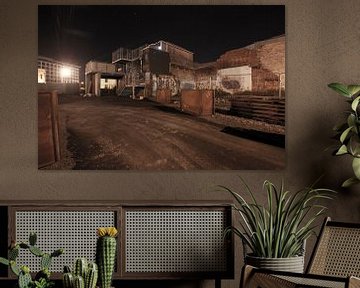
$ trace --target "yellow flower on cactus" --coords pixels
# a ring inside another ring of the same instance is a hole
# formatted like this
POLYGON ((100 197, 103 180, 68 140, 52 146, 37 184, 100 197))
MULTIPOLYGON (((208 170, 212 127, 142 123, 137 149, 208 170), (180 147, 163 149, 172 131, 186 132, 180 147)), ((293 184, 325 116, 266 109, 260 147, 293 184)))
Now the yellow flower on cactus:
POLYGON ((108 236, 112 237, 116 237, 118 233, 117 229, 114 227, 99 227, 97 230, 97 236, 100 237, 108 236))

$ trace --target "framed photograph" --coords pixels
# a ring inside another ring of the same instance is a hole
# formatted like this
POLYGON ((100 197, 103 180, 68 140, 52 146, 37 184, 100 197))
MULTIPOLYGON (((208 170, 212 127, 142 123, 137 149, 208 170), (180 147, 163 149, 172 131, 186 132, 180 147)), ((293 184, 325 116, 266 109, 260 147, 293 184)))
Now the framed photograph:
POLYGON ((286 157, 285 142, 285 42, 285 5, 98 5, 86 6, 38 5, 38 165, 39 169, 54 170, 135 170, 139 171, 236 170, 280 170, 285 168, 286 157))

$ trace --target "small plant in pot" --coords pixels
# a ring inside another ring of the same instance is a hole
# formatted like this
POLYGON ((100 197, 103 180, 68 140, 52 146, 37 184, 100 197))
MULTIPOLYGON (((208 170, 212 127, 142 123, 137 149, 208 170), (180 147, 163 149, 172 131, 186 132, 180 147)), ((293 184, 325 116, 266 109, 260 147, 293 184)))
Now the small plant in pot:
POLYGON ((29 238, 29 243, 21 242, 12 242, 9 249, 8 254, 8 259, 0 257, 0 263, 9 266, 12 272, 18 277, 18 281, 17 288, 49 288, 54 286, 54 282, 50 278, 51 274, 50 270, 50 266, 54 257, 58 257, 64 253, 64 249, 58 249, 50 253, 43 252, 37 245, 37 237, 36 233, 30 233, 29 238), (35 256, 40 258, 40 266, 41 270, 35 274, 35 276, 33 280, 30 269, 27 265, 20 265, 17 261, 20 251, 20 249, 28 251, 35 256))
POLYGON ((218 186, 223 190, 229 192, 234 198, 236 202, 233 206, 240 216, 239 227, 232 226, 227 228, 225 234, 231 232, 240 237, 244 246, 252 252, 245 255, 245 263, 256 267, 274 270, 297 272, 302 273, 304 268, 304 251, 305 241, 313 234, 316 227, 316 220, 325 213, 326 207, 319 204, 319 200, 332 199, 334 191, 327 189, 323 189, 305 188, 295 193, 291 193, 285 190, 283 185, 278 189, 271 181, 266 180, 263 185, 267 195, 267 201, 266 206, 260 204, 247 184, 242 180, 246 192, 252 201, 246 201, 244 197, 231 189, 224 186, 218 186))

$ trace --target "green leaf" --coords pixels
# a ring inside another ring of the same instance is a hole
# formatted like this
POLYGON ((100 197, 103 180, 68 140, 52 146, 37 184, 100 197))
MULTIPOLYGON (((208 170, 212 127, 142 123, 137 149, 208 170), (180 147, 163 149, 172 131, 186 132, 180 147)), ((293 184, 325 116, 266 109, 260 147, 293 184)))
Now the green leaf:
POLYGON ((359 104, 360 98, 360 96, 356 97, 352 102, 351 107, 353 111, 357 111, 356 110, 359 104))
POLYGON ((348 150, 346 145, 342 145, 338 150, 336 153, 336 155, 343 155, 348 153, 348 150))
POLYGON ((348 146, 348 151, 350 152, 352 156, 356 157, 360 157, 360 139, 358 135, 354 134, 355 135, 352 135, 350 139, 347 148, 348 146))
POLYGON ((0 263, 5 265, 9 265, 9 260, 5 258, 1 257, 0 258, 0 263))
POLYGON ((37 234, 35 232, 31 232, 29 236, 29 243, 31 246, 35 246, 37 241, 37 234))
POLYGON ((36 246, 31 246, 30 245, 29 250, 33 255, 40 257, 44 255, 44 252, 41 251, 40 248, 39 248, 36 246))
POLYGON ((355 157, 353 160, 352 165, 353 170, 356 177, 356 178, 360 180, 360 158, 355 157))
POLYGON ((10 267, 13 273, 18 276, 19 275, 21 271, 19 267, 17 266, 15 261, 10 261, 10 267))
POLYGON ((346 139, 349 133, 352 129, 352 127, 349 127, 341 134, 340 139, 341 143, 345 143, 344 142, 346 139))
POLYGON ((264 186, 267 196, 267 202, 265 206, 256 201, 254 195, 246 184, 244 192, 250 194, 252 202, 247 202, 240 194, 222 186, 221 188, 233 195, 237 203, 233 207, 240 215, 240 228, 233 227, 226 229, 226 233, 231 232, 240 237, 245 245, 250 247, 254 255, 261 257, 288 257, 300 255, 303 243, 313 233, 314 225, 311 224, 324 212, 324 206, 317 205, 317 201, 323 199, 331 199, 330 194, 331 190, 307 188, 293 193, 284 190, 283 183, 279 190, 270 181, 265 181, 264 186), (307 215, 310 210, 314 212, 312 216, 307 215))
POLYGON ((17 256, 18 258, 19 253, 19 249, 18 247, 20 246, 15 246, 15 247, 9 250, 8 253, 9 260, 16 260, 17 256))
POLYGON ((360 91, 360 85, 349 85, 348 84, 347 89, 351 97, 352 96, 357 95, 360 91))
POLYGON ((21 242, 20 244, 19 242, 19 247, 23 249, 28 249, 29 247, 29 245, 25 243, 21 242))
POLYGON ((350 113, 347 119, 347 123, 349 127, 357 125, 356 124, 356 118, 355 114, 351 113, 350 113))
POLYGON ((348 89, 347 85, 346 85, 339 83, 330 83, 329 85, 328 83, 328 87, 332 89, 338 93, 339 94, 346 97, 350 98, 351 96, 350 91, 349 93, 348 89))
POLYGON ((49 268, 51 264, 52 256, 51 258, 50 254, 44 253, 41 258, 41 264, 40 262, 41 268, 42 269, 49 268))
POLYGON ((358 184, 360 183, 360 180, 355 177, 352 177, 343 182, 342 187, 347 188, 353 185, 358 184))

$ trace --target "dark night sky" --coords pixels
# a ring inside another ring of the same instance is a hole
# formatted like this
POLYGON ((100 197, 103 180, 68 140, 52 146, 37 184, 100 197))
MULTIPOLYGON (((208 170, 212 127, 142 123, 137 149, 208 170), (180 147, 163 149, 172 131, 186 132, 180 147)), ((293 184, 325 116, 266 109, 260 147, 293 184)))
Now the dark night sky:
POLYGON ((212 6, 187 6, 181 5, 159 6, 135 6, 131 5, 109 6, 58 6, 40 5, 38 11, 38 53, 41 55, 76 64, 83 65, 89 60, 111 61, 111 53, 119 47, 136 48, 146 43, 151 43, 160 40, 168 41, 183 47, 195 53, 194 57, 196 62, 204 62, 215 61, 220 55, 229 50, 242 47, 257 41, 285 34, 285 6, 256 5, 212 6))

